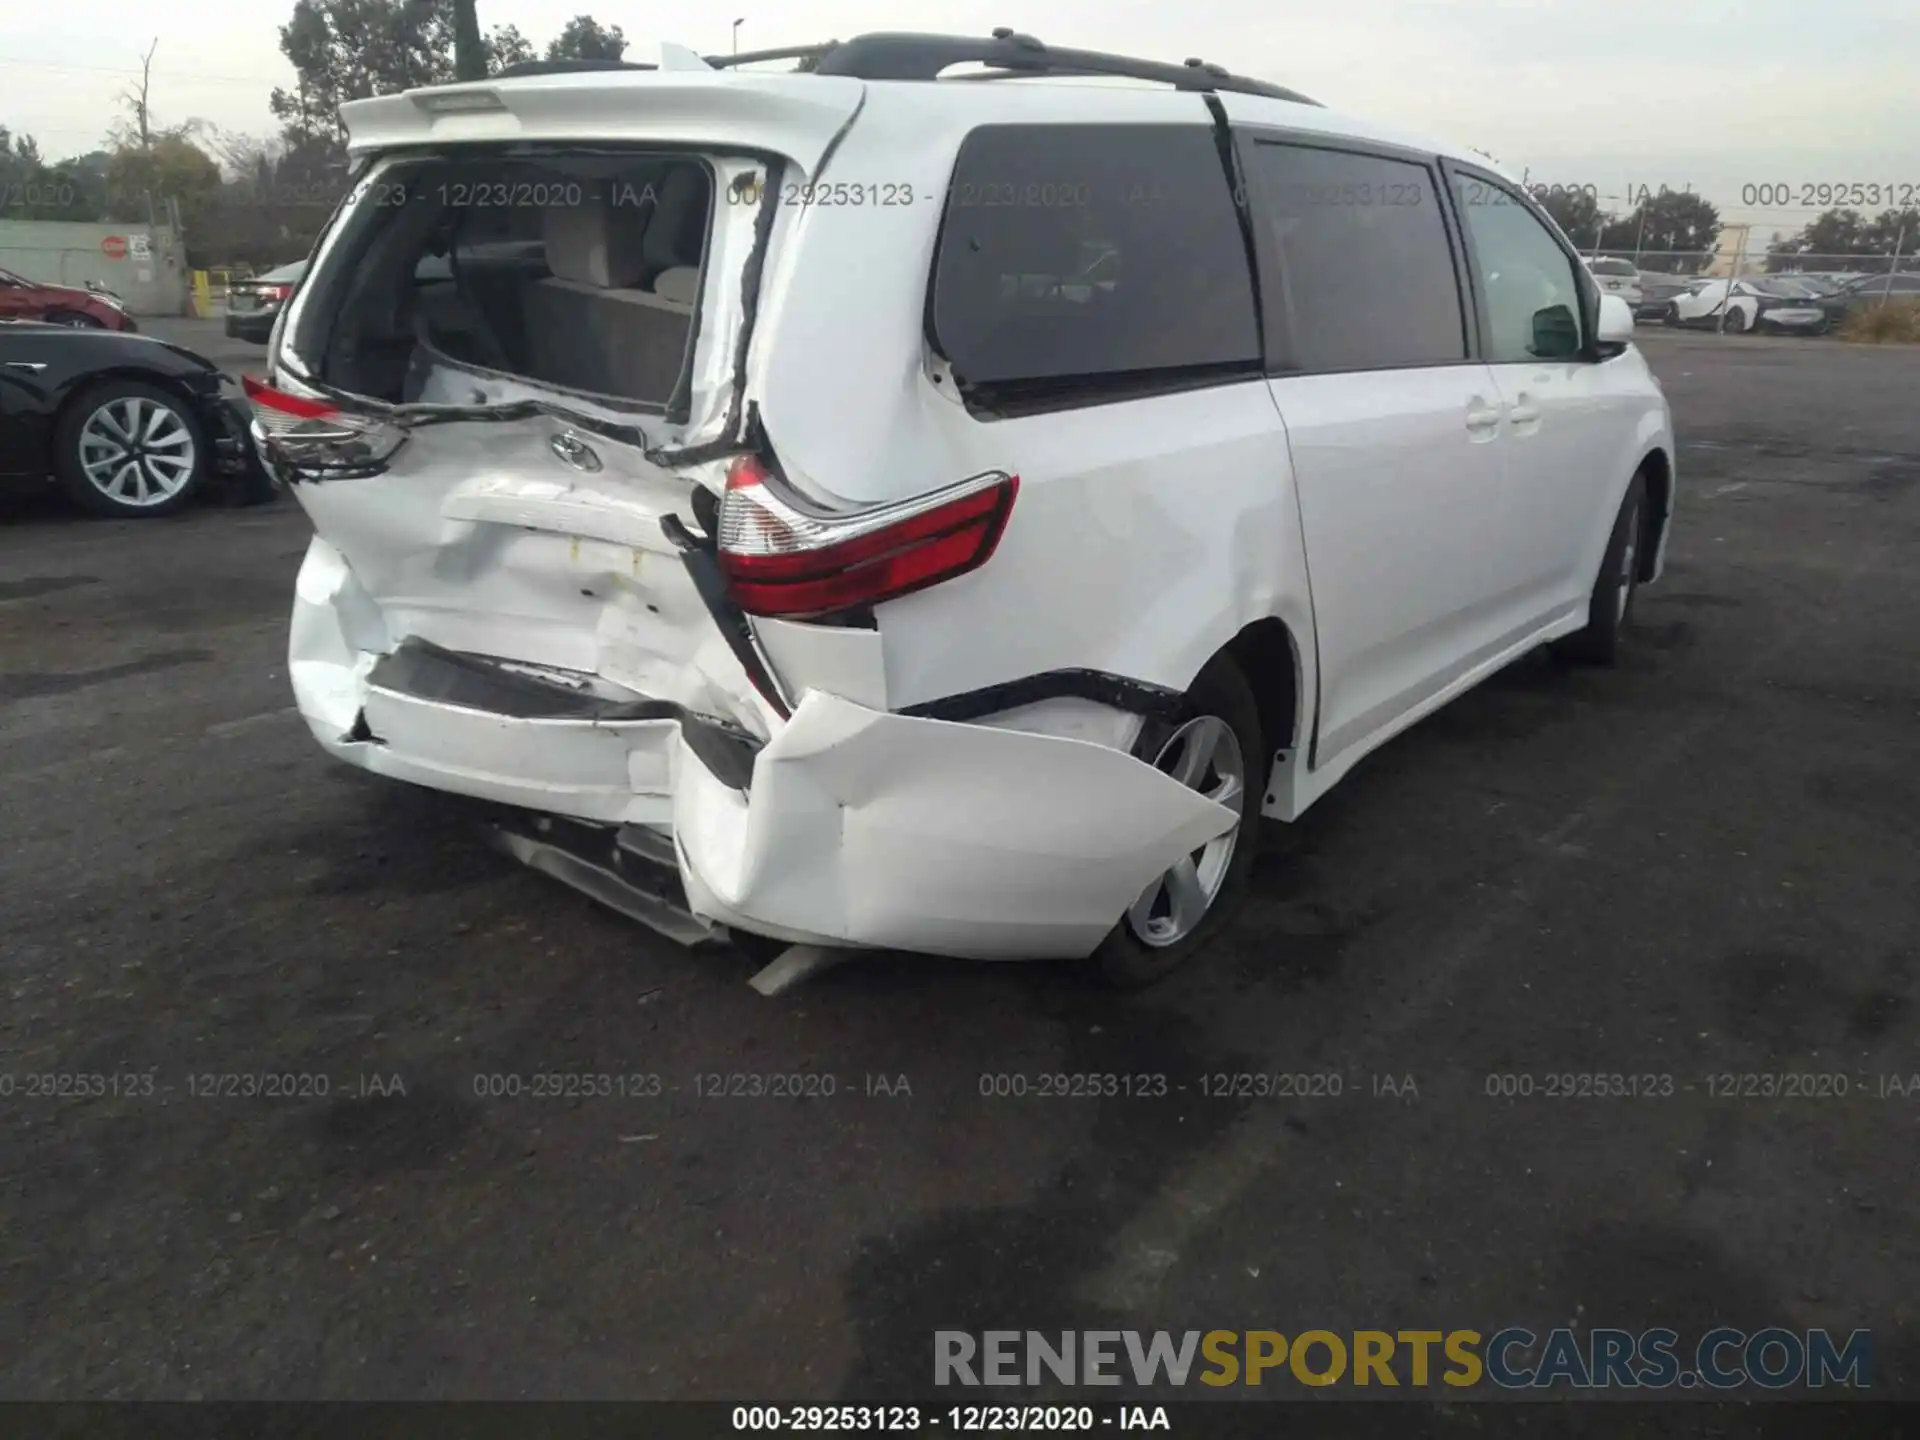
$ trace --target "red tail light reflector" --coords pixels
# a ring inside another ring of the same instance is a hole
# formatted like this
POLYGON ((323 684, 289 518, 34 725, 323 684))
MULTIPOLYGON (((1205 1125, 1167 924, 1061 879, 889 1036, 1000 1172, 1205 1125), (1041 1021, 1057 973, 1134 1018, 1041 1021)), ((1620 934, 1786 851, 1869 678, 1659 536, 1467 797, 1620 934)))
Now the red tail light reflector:
POLYGON ((373 417, 350 414, 329 401, 275 386, 252 376, 242 376, 242 388, 253 409, 253 433, 257 444, 295 471, 318 472, 377 473, 406 439, 404 430, 373 417))
POLYGON ((748 614, 803 619, 880 603, 962 575, 986 563, 999 543, 1018 491, 1018 476, 992 471, 911 501, 850 513, 828 513, 804 501, 750 456, 733 465, 719 512, 718 563, 734 601, 748 614))

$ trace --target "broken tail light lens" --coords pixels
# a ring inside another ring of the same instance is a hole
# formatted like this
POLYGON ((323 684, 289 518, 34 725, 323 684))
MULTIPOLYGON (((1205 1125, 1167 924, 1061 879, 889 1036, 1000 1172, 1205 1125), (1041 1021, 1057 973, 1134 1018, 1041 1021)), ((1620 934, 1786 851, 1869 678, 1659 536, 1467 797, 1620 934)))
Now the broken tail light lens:
POLYGON ((262 452, 298 473, 361 475, 379 473, 406 438, 404 430, 376 418, 351 414, 323 399, 245 376, 241 384, 253 411, 252 433, 262 452))
POLYGON ((991 471, 909 502, 842 514, 826 513, 804 502, 754 458, 744 456, 732 466, 718 519, 718 563, 732 598, 746 613, 770 617, 813 618, 880 603, 967 573, 990 559, 1005 529, 1018 489, 1018 476, 991 471))

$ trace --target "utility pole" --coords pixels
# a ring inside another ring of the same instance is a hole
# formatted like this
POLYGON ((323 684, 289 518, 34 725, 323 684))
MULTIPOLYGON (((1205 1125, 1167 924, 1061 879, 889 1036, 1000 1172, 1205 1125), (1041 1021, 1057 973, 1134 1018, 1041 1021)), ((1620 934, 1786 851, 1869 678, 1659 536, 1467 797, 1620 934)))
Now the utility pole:
POLYGON ((485 79, 488 69, 485 46, 478 23, 475 0, 453 0, 455 79, 459 81, 469 81, 485 79))
POLYGON ((1886 281, 1883 290, 1883 306, 1890 301, 1894 276, 1899 269, 1901 253, 1906 235, 1906 225, 1904 221, 1898 233, 1886 281))
POLYGON ((744 17, 733 19, 732 26, 732 51, 736 56, 739 52, 738 40, 739 28, 744 22, 744 17))

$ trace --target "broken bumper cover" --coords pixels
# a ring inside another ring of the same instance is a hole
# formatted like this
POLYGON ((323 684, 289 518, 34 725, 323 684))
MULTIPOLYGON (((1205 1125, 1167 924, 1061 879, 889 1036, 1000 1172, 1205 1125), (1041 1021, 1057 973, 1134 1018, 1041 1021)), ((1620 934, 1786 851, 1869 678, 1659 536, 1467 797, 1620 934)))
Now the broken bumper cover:
POLYGON ((756 754, 715 742, 698 721, 643 698, 584 719, 564 705, 516 706, 421 678, 364 642, 377 636, 378 614, 353 612, 353 592, 311 562, 300 577, 289 664, 299 708, 319 742, 335 756, 375 772, 533 812, 496 825, 496 838, 517 857, 686 943, 719 926, 795 942, 889 948, 976 958, 1070 957, 1090 953, 1152 877, 1237 821, 1234 813, 1119 750, 1080 740, 876 711, 819 691, 806 691, 790 720, 756 754))

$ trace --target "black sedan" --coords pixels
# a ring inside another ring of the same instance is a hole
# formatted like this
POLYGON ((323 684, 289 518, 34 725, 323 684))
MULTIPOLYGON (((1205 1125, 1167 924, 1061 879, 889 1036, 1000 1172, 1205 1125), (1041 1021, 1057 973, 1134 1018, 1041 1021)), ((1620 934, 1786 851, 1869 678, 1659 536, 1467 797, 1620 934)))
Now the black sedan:
POLYGON ((229 282, 224 332, 230 337, 261 344, 268 340, 277 317, 296 289, 307 268, 307 262, 303 259, 267 272, 260 276, 229 282))
POLYGON ((1912 302, 1920 299, 1920 272, 1905 271, 1897 273, 1859 276, 1838 287, 1828 287, 1818 302, 1827 313, 1831 322, 1837 324, 1849 317, 1888 302, 1912 302))
POLYGON ((1635 319, 1665 319, 1673 299, 1689 290, 1694 283, 1693 277, 1657 274, 1643 271, 1639 276, 1642 299, 1632 307, 1635 319))
POLYGON ((275 489, 257 460, 248 431, 250 410, 231 379, 201 355, 150 336, 37 323, 0 323, 0 479, 13 485, 57 483, 74 501, 100 514, 146 518, 171 513, 218 485, 237 504, 271 499, 275 489))

